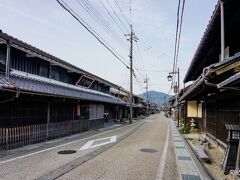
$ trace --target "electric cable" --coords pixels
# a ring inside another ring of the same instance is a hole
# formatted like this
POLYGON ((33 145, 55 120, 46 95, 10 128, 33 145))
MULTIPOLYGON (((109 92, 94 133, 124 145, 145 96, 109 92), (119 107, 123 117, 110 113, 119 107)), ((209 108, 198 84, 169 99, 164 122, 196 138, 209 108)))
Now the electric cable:
POLYGON ((98 40, 100 44, 101 44, 109 51, 124 65, 129 69, 129 66, 125 63, 123 59, 122 59, 117 55, 119 55, 108 43, 104 42, 105 40, 92 29, 80 16, 79 18, 79 15, 71 8, 62 0, 57 0, 57 1, 61 6, 62 7, 74 18, 83 26, 86 30, 98 40))

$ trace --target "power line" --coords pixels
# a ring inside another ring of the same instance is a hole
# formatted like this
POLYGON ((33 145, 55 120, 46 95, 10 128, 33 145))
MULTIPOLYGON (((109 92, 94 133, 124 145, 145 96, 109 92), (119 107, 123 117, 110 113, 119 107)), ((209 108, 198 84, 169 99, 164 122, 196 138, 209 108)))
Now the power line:
POLYGON ((149 85, 148 86, 149 78, 146 77, 145 81, 144 79, 144 83, 147 83, 146 87, 143 87, 141 84, 141 82, 137 76, 135 75, 137 74, 134 74, 134 78, 135 78, 139 86, 143 92, 144 95, 147 99, 148 101, 149 96, 152 100, 153 98, 150 94, 145 93, 144 88, 145 90, 147 87, 147 91, 148 91, 148 87, 149 85), (146 94, 148 95, 146 96, 145 94, 146 94))
POLYGON ((117 2, 116 0, 115 0, 115 4, 116 4, 120 12, 123 16, 127 24, 130 26, 131 23, 130 23, 123 12, 121 8, 117 2))
POLYGON ((95 8, 93 4, 91 4, 89 0, 76 0, 79 5, 86 11, 99 26, 110 36, 118 42, 125 47, 125 44, 123 40, 111 27, 107 21, 104 18, 99 11, 95 8))
POLYGON ((183 0, 182 8, 181 15, 180 26, 178 40, 177 50, 176 57, 176 66, 177 68, 177 64, 179 52, 179 48, 181 37, 182 26, 183 18, 184 8, 185 4, 185 0, 183 0))
POLYGON ((122 26, 123 26, 127 33, 129 32, 129 28, 128 30, 122 21, 119 17, 114 9, 109 1, 110 0, 106 0, 108 4, 112 10, 114 14, 117 18, 122 26))
POLYGON ((125 72, 124 70, 122 78, 119 83, 121 85, 125 85, 127 82, 126 83, 127 79, 127 69, 125 69, 125 72))
POLYGON ((156 49, 149 45, 147 45, 144 43, 140 41, 139 40, 139 44, 143 50, 144 51, 150 55, 158 59, 162 57, 164 57, 168 59, 170 59, 170 58, 166 53, 162 52, 161 51, 156 49))
MULTIPOLYGON (((175 39, 174 54, 173 73, 174 72, 176 72, 176 70, 178 62, 179 49, 181 36, 182 24, 183 20, 183 16, 185 4, 185 0, 181 3, 181 0, 179 0, 178 4, 177 15, 177 20, 176 35, 175 39), (180 7, 181 9, 180 24, 179 23, 179 19, 180 7)), ((177 73, 174 73, 174 77, 172 83, 175 82, 176 74, 177 73)))
POLYGON ((151 45, 150 45, 147 43, 143 41, 139 40, 139 43, 143 46, 145 47, 145 51, 150 50, 151 50, 156 54, 160 56, 167 56, 167 54, 163 52, 162 52, 159 50, 155 48, 151 45))
MULTIPOLYGON (((133 66, 136 71, 136 73, 137 71, 139 75, 144 79, 145 78, 142 72, 140 71, 139 70, 134 63, 133 66)), ((135 71, 134 70, 134 72, 135 72, 135 71)))
POLYGON ((139 65, 139 67, 141 67, 140 66, 139 61, 140 63, 139 57, 135 50, 135 49, 132 50, 135 52, 136 56, 135 55, 136 59, 136 60, 134 64, 133 65, 134 69, 138 72, 143 79, 144 79, 144 77, 143 73, 138 70, 141 69, 136 67, 136 65, 139 65))
POLYGON ((148 85, 149 79, 146 74, 146 77, 144 81, 145 84, 146 82, 146 88, 145 86, 147 97, 147 101, 149 98, 148 93, 148 89, 149 83, 148 85))
POLYGON ((134 78, 135 78, 137 83, 142 91, 142 92, 145 96, 144 92, 144 88, 141 84, 141 82, 138 77, 134 74, 134 78))
POLYGON ((74 18, 91 34, 109 51, 123 64, 129 69, 129 66, 125 63, 123 59, 122 59, 118 56, 119 54, 106 42, 105 41, 102 37, 95 32, 83 19, 72 9, 62 0, 57 0, 57 1, 61 6, 62 7, 74 18))
MULTIPOLYGON (((160 70, 146 69, 138 69, 136 70, 145 71, 153 72, 162 73, 168 73, 172 70, 160 70)), ((181 69, 183 70, 179 70, 181 71, 185 71, 188 69, 181 69)))
POLYGON ((139 45, 138 47, 138 42, 137 44, 137 48, 140 59, 140 60, 142 64, 143 69, 145 69, 142 56, 140 50, 139 45))
POLYGON ((167 102, 167 96, 168 98, 172 90, 172 87, 171 87, 167 94, 167 95, 164 96, 165 102, 164 104, 168 103, 167 102))
POLYGON ((168 84, 149 84, 149 86, 154 87, 160 87, 165 86, 166 87, 170 85, 168 84))
MULTIPOLYGON (((140 70, 141 69, 136 67, 137 61, 138 62, 142 62, 142 64, 143 70, 144 68, 143 62, 138 46, 137 42, 136 45, 137 43, 138 54, 137 51, 136 52, 134 48, 134 52, 135 52, 137 59, 138 60, 134 62, 136 62, 134 65, 133 63, 134 68, 136 71, 137 72, 138 72, 140 76, 144 79, 145 78, 143 74, 140 70)), ((142 67, 140 65, 141 63, 139 63, 139 67, 142 67)))
MULTIPOLYGON (((141 84, 141 82, 138 77, 134 74, 134 78, 135 78, 137 83, 142 91, 142 92, 146 99, 147 100, 152 99, 150 101, 152 102, 154 98, 149 94, 148 93, 148 97, 146 94, 144 90, 145 89, 141 84)), ((148 78, 148 80, 149 80, 149 79, 148 78)), ((148 83, 148 82, 147 81, 147 83, 148 83)))
POLYGON ((102 1, 103 0, 99 0, 100 3, 107 13, 111 18, 113 21, 117 26, 123 34, 125 34, 124 30, 122 28, 112 15, 109 11, 108 9, 102 1))
POLYGON ((177 44, 178 40, 179 26, 179 14, 181 2, 181 0, 178 1, 177 14, 177 20, 176 27, 175 40, 174 49, 174 53, 173 62, 174 60, 173 65, 173 71, 172 69, 173 73, 175 69, 176 59, 177 44))

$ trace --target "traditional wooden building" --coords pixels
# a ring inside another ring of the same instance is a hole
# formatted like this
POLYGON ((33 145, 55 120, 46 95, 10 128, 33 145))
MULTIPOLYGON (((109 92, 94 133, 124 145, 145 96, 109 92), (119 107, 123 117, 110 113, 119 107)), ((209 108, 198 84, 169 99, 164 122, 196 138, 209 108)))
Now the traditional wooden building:
MULTIPOLYGON (((221 38, 221 1, 218 2, 205 32, 197 49, 184 79, 184 83, 193 81, 192 85, 183 93, 180 99, 186 103, 186 118, 195 118, 198 122, 199 127, 207 136, 211 140, 227 151, 223 162, 223 168, 226 173, 231 169, 235 169, 237 153, 237 148, 231 149, 229 138, 229 129, 226 127, 234 127, 240 123, 240 81, 239 77, 240 67, 240 25, 240 1, 234 0, 223 0, 223 4, 225 24, 223 27, 225 38, 221 38), (221 42, 225 42, 224 51, 221 52, 221 42), (223 58, 220 57, 224 54, 223 58)), ((236 139, 240 139, 240 133, 235 129, 236 139)))
MULTIPOLYGON (((112 87, 110 90, 110 93, 114 96, 123 101, 126 103, 124 106, 120 106, 120 104, 117 108, 117 114, 115 115, 116 119, 120 119, 121 120, 125 119, 125 120, 129 118, 130 96, 130 92, 121 87, 116 88, 112 87)), ((146 101, 142 97, 135 95, 133 95, 133 118, 138 118, 141 116, 146 115, 147 105, 146 101)))
POLYGON ((0 31, 0 148, 9 149, 18 147, 79 132, 93 128, 98 128, 103 126, 105 120, 104 113, 109 112, 108 107, 114 107, 110 112, 113 114, 118 106, 123 106, 127 103, 116 97, 110 95, 110 87, 116 87, 116 85, 99 77, 81 69, 45 52, 40 50, 9 35, 0 31))

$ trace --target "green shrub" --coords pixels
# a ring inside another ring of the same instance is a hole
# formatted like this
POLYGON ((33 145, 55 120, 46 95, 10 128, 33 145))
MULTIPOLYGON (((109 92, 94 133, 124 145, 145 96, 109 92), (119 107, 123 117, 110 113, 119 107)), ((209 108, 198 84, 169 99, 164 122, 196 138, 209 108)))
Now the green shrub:
POLYGON ((184 118, 181 118, 179 122, 180 126, 184 126, 185 120, 184 118))
POLYGON ((185 127, 180 128, 179 131, 181 134, 189 134, 191 129, 190 124, 186 124, 188 125, 185 127))

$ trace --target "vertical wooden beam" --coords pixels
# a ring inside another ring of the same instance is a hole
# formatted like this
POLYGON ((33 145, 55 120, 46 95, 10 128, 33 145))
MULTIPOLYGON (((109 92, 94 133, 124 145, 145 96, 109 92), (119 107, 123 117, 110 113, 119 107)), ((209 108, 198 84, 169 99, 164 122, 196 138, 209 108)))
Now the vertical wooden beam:
POLYGON ((73 106, 72 110, 73 108, 72 116, 72 120, 74 120, 74 116, 75 112, 74 114, 75 109, 75 105, 73 105, 73 106))
POLYGON ((76 112, 77 116, 79 116, 80 118, 81 113, 81 109, 80 104, 77 104, 77 108, 76 112))
POLYGON ((6 77, 8 78, 9 77, 10 67, 10 56, 11 46, 10 42, 7 42, 7 46, 6 59, 6 77))
POLYGON ((240 170, 240 140, 239 138, 239 143, 237 153, 236 164, 235 168, 236 170, 240 170))
POLYGON ((224 19, 224 0, 220 0, 220 4, 221 20, 221 61, 223 61, 225 57, 225 51, 224 53, 225 49, 225 31, 224 22, 225 24, 224 19))
POLYGON ((47 108, 47 129, 46 136, 46 140, 48 140, 49 134, 49 130, 50 116, 51 105, 50 101, 48 101, 47 108))

